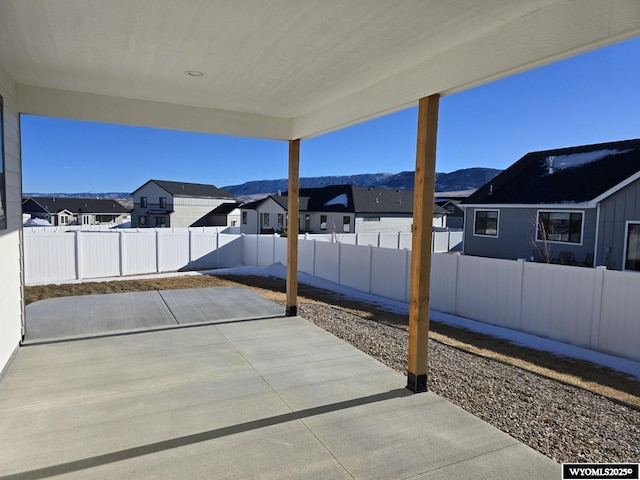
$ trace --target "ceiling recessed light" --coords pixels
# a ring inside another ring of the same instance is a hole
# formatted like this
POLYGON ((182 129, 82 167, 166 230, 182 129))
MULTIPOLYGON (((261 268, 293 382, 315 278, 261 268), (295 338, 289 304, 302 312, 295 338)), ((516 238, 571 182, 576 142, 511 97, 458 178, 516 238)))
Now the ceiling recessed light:
POLYGON ((190 76, 193 77, 201 77, 205 75, 202 72, 193 70, 187 70, 185 73, 190 76))

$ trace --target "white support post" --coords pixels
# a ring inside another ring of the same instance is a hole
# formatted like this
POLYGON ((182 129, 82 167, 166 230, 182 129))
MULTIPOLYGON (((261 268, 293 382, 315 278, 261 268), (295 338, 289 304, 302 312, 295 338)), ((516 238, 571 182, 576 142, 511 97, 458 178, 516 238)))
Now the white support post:
POLYGON ((119 234, 119 268, 120 276, 125 276, 125 252, 124 231, 120 229, 119 234))

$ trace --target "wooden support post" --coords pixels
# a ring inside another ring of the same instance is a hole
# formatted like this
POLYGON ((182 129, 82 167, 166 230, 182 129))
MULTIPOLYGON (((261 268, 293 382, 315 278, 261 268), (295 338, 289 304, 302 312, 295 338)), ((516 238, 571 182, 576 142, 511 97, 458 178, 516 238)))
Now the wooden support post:
POLYGON ((298 269, 298 239, 299 195, 299 167, 300 139, 289 141, 288 196, 287 249, 286 303, 286 316, 297 316, 297 311, 298 269))
POLYGON ((439 101, 439 94, 419 99, 417 138, 412 237, 412 249, 410 283, 409 333, 407 379, 407 388, 415 393, 427 391, 427 372, 429 317, 429 302, 432 238, 432 227, 434 207, 435 173, 437 126, 439 101))

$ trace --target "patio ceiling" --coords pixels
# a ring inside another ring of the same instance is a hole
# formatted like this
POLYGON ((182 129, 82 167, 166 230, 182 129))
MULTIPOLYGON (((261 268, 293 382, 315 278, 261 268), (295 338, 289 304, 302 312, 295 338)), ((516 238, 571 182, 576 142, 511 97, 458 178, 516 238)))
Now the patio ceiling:
POLYGON ((398 2, 375 0, 5 0, 0 3, 0 65, 17 85, 17 109, 22 113, 266 138, 293 139, 314 136, 415 104, 419 98, 436 93, 447 95, 524 70, 640 34, 640 2, 633 0, 409 0, 398 2), (186 71, 202 71, 203 77, 189 76, 186 71))

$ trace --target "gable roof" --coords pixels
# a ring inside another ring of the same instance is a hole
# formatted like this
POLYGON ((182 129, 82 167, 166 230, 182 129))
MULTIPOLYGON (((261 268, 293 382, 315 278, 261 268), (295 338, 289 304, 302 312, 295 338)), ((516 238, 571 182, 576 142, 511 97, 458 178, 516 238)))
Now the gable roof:
MULTIPOLYGON (((211 198, 236 198, 233 194, 223 189, 218 188, 213 185, 205 184, 182 182, 159 180, 152 179, 145 183, 143 186, 150 182, 153 182, 175 197, 188 197, 211 198)), ((140 189, 140 186, 136 191, 140 189)))
POLYGON ((479 189, 462 203, 469 204, 586 204, 598 201, 612 193, 635 175, 640 175, 640 139, 629 140, 542 151, 529 153, 479 189))
POLYGON ((226 202, 221 204, 209 212, 209 214, 220 215, 227 215, 237 208, 240 208, 240 203, 234 202, 226 202))
POLYGON ((81 209, 83 213, 114 214, 124 214, 130 212, 127 208, 117 201, 113 199, 79 198, 77 197, 40 197, 32 196, 23 200, 23 211, 28 212, 40 212, 44 210, 51 214, 60 212, 66 210, 75 214, 81 209), (34 204, 42 208, 37 208, 31 209, 34 204))

